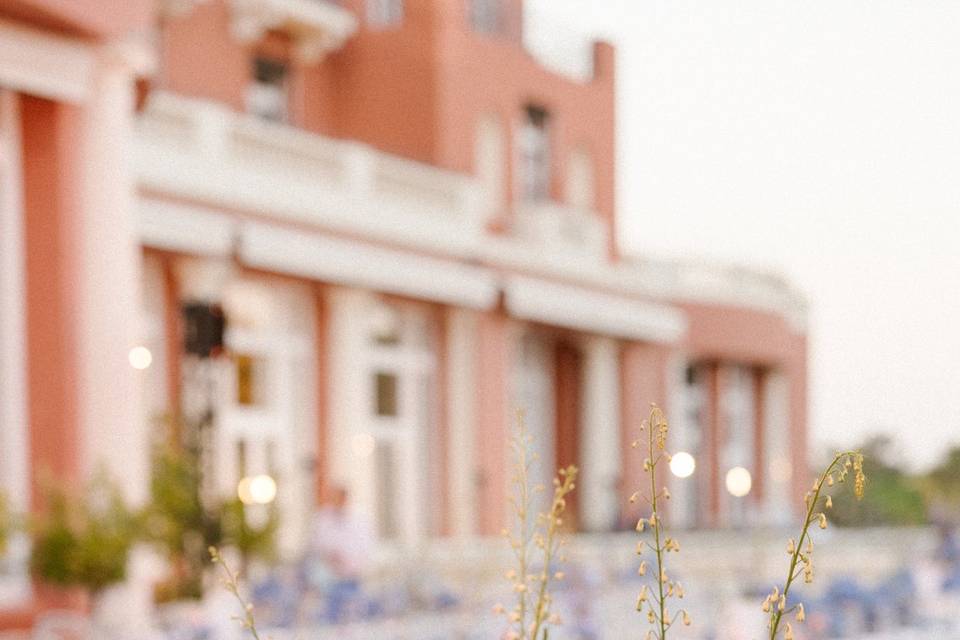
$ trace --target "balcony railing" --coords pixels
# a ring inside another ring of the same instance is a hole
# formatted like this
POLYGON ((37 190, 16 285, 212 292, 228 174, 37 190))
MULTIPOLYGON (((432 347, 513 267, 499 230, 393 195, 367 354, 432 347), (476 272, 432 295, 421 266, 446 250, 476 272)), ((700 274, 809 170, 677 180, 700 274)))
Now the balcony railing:
POLYGON ((136 169, 141 187, 152 191, 251 212, 281 221, 308 223, 385 239, 454 249, 478 241, 483 231, 483 218, 476 183, 468 177, 384 153, 362 144, 323 137, 293 127, 234 112, 221 105, 161 93, 153 95, 137 124, 136 169))
POLYGON ((647 291, 654 295, 719 303, 744 304, 781 313, 794 325, 800 327, 806 323, 807 303, 805 297, 783 277, 775 273, 755 268, 704 261, 636 260, 632 265, 647 291))
POLYGON ((541 244, 544 248, 601 258, 605 255, 607 248, 607 233, 605 225, 596 212, 579 209, 551 201, 517 203, 514 227, 514 234, 520 239, 541 244))

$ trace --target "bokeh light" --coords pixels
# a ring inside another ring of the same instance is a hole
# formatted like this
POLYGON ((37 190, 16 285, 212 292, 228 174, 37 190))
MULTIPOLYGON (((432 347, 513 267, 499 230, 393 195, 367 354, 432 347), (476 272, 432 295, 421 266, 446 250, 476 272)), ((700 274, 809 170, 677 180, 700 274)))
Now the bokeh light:
POLYGON ((244 477, 238 484, 237 492, 238 496, 243 503, 249 505, 263 505, 271 503, 276 498, 277 490, 277 486, 275 480, 269 475, 262 474, 254 476, 244 477))
POLYGON ((132 367, 139 370, 145 370, 152 364, 152 353, 146 346, 136 346, 129 351, 128 358, 132 367))
POLYGON ((686 478, 692 475, 696 468, 696 462, 694 458, 690 453, 684 452, 678 452, 672 456, 670 463, 670 470, 677 478, 686 478))
POLYGON ((744 497, 749 493, 752 487, 752 477, 750 472, 744 467, 737 466, 730 469, 727 473, 725 479, 726 488, 731 495, 735 497, 744 497))

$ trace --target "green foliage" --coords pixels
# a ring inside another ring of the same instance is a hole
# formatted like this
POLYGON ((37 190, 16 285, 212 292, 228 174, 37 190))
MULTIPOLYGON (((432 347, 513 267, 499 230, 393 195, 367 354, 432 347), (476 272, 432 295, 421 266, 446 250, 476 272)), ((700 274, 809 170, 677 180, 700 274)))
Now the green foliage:
POLYGON ((220 543, 221 533, 218 519, 204 507, 200 492, 201 482, 198 466, 191 455, 166 446, 161 448, 154 454, 150 491, 151 501, 142 514, 146 538, 172 554, 193 552, 196 546, 198 555, 205 560, 206 549, 211 545, 220 543))
POLYGON ((887 436, 875 436, 867 441, 860 449, 865 456, 864 471, 869 480, 869 489, 863 499, 858 501, 848 492, 840 492, 834 497, 835 508, 827 512, 828 519, 841 526, 900 526, 919 525, 927 522, 926 506, 919 482, 904 471, 899 461, 892 457, 892 441, 887 436))
POLYGON ((6 552, 8 542, 12 527, 12 518, 6 496, 0 491, 0 557, 6 552))
MULTIPOLYGON (((209 548, 227 545, 236 547, 246 561, 252 558, 273 559, 274 541, 279 523, 275 508, 270 508, 261 514, 251 514, 237 498, 223 502, 205 497, 202 486, 200 453, 196 447, 184 446, 177 447, 164 443, 154 449, 150 494, 152 499, 141 515, 142 527, 146 539, 161 549, 170 561, 173 571, 169 579, 157 588, 156 597, 159 602, 203 597, 203 574, 209 548), (264 515, 259 524, 253 515, 264 515)), ((187 439, 196 443, 201 438, 187 439)))
POLYGON ((32 523, 31 531, 33 539, 30 564, 32 574, 43 581, 64 587, 79 586, 96 593, 113 584, 125 580, 128 555, 135 540, 134 519, 115 486, 104 479, 98 479, 78 496, 62 487, 52 487, 47 490, 47 511, 32 523))
POLYGON ((238 550, 245 561, 255 558, 270 560, 275 560, 275 537, 280 522, 274 505, 254 507, 263 511, 256 513, 251 513, 246 505, 237 498, 224 503, 221 508, 223 537, 226 544, 233 546, 238 550))
POLYGON ((927 477, 927 485, 932 493, 954 503, 960 503, 960 446, 956 446, 948 451, 942 463, 930 471, 927 477))
POLYGON ((960 523, 960 446, 955 446, 947 452, 942 462, 922 478, 922 487, 928 503, 932 517, 939 521, 960 523))
POLYGON ((141 514, 142 530, 147 541, 162 549, 174 567, 175 573, 171 580, 158 589, 158 600, 162 601, 202 597, 202 575, 208 547, 222 544, 222 533, 219 515, 205 506, 202 498, 199 456, 191 451, 177 449, 165 444, 155 447, 150 487, 150 502, 141 514))

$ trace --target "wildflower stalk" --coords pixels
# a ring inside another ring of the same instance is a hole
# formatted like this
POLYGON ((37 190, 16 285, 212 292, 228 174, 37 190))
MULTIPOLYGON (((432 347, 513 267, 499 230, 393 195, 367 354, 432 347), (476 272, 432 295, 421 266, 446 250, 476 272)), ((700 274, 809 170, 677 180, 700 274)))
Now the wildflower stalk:
MULTIPOLYGON (((650 415, 640 426, 640 432, 647 432, 647 456, 642 467, 650 475, 650 496, 643 495, 639 490, 629 501, 634 502, 640 497, 647 501, 651 509, 650 519, 642 517, 638 520, 636 530, 642 534, 649 523, 653 538, 651 546, 655 555, 656 585, 655 593, 649 594, 645 584, 638 597, 636 610, 642 612, 646 606, 648 622, 655 627, 647 632, 647 639, 666 640, 668 630, 680 619, 684 625, 691 625, 690 617, 684 608, 671 613, 666 601, 671 597, 684 598, 684 591, 680 584, 669 579, 666 569, 666 553, 679 552, 679 544, 674 537, 667 536, 661 512, 663 501, 671 499, 667 487, 657 488, 657 466, 663 462, 670 462, 671 456, 666 450, 666 439, 669 427, 663 411, 653 404, 650 415)), ((638 572, 641 576, 646 574, 646 561, 641 561, 638 572)), ((642 555, 644 544, 641 540, 637 548, 638 555, 642 555)), ((640 440, 633 442, 634 449, 640 446, 640 440)))
POLYGON ((510 540, 517 560, 517 570, 514 580, 514 590, 518 595, 516 617, 521 629, 525 629, 528 610, 528 556, 531 537, 529 522, 529 514, 531 506, 529 480, 529 473, 532 462, 529 449, 531 440, 526 432, 525 421, 522 412, 518 412, 518 431, 513 442, 515 461, 515 474, 513 478, 516 494, 510 499, 517 517, 518 535, 510 540))
POLYGON ((253 604, 245 601, 240 593, 240 588, 237 575, 232 571, 221 555, 216 547, 209 547, 209 552, 213 563, 221 567, 226 577, 222 579, 222 584, 235 598, 241 606, 243 613, 242 617, 236 616, 233 618, 240 621, 244 629, 249 630, 254 640, 260 640, 253 613, 253 604))
MULTIPOLYGON (((577 468, 572 465, 558 471, 559 477, 554 479, 554 494, 550 509, 546 517, 546 536, 542 543, 543 553, 543 569, 541 574, 532 631, 530 635, 531 640, 536 640, 539 630, 547 623, 550 600, 547 587, 551 577, 553 559, 560 545, 559 535, 562 522, 562 515, 566 505, 566 497, 575 487, 574 483, 578 472, 577 468)), ((543 639, 547 638, 548 630, 544 628, 543 639)))
POLYGON ((553 566, 563 541, 561 535, 567 495, 574 489, 577 470, 574 466, 561 469, 553 482, 554 494, 548 511, 538 514, 534 524, 531 520, 531 503, 530 470, 537 457, 531 453, 532 438, 527 434, 522 413, 518 413, 518 431, 511 442, 514 454, 513 494, 510 498, 516 520, 516 529, 512 532, 505 529, 503 533, 513 549, 517 565, 507 573, 507 579, 511 581, 517 600, 513 609, 508 613, 501 604, 495 607, 495 612, 507 616, 512 628, 505 637, 514 640, 539 640, 548 638, 548 624, 559 624, 559 617, 550 614, 551 597, 548 589, 551 580, 560 580, 563 576, 562 572, 554 572, 553 566), (542 566, 539 574, 531 574, 531 549, 533 545, 542 552, 542 566), (534 601, 531 587, 537 583, 534 601))
POLYGON ((651 522, 653 526, 656 558, 657 580, 659 595, 657 602, 659 609, 658 621, 660 628, 660 639, 665 640, 667 630, 666 621, 666 604, 664 592, 664 585, 665 565, 661 543, 661 536, 662 522, 658 510, 658 492, 656 484, 656 467, 664 453, 660 453, 654 458, 654 444, 653 411, 651 417, 651 425, 648 429, 648 449, 651 461, 650 465, 651 503, 651 522))
MULTIPOLYGON (((855 485, 854 489, 857 499, 862 498, 866 478, 863 472, 863 456, 857 451, 838 452, 831 462, 815 481, 812 490, 805 495, 806 512, 801 530, 800 537, 795 541, 790 539, 787 550, 791 558, 782 593, 775 587, 763 604, 763 610, 770 613, 769 634, 770 640, 775 640, 784 617, 796 611, 796 622, 803 622, 805 618, 803 604, 799 603, 788 607, 790 589, 796 579, 802 574, 806 583, 812 582, 812 541, 810 527, 816 521, 822 530, 826 528, 826 517, 824 511, 817 514, 816 510, 825 486, 834 486, 834 473, 839 464, 839 482, 843 483, 852 467, 855 474, 855 485), (804 551, 805 540, 808 545, 804 551)), ((784 636, 785 640, 793 640, 793 631, 790 623, 786 623, 784 636)), ((832 497, 827 495, 822 506, 826 509, 832 508, 832 497)))

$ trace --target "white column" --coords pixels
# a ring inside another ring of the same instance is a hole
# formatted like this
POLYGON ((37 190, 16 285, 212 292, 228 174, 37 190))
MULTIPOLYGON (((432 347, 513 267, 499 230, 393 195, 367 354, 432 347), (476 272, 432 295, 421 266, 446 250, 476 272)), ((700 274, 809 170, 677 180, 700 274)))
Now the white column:
MULTIPOLYGON (((19 106, 16 94, 0 89, 0 381, 0 464, 0 489, 14 513, 22 514, 29 512, 29 457, 25 344, 25 267, 22 194, 19 106)), ((30 583, 27 567, 29 544, 26 534, 16 534, 8 543, 7 559, 12 570, 6 579, 0 579, 0 602, 17 605, 30 594, 30 583)))
MULTIPOLYGON (((516 356, 512 359, 511 386, 512 392, 509 407, 512 411, 522 411, 526 433, 532 441, 532 449, 536 456, 528 476, 531 486, 541 485, 547 489, 541 493, 535 493, 531 499, 532 510, 537 513, 546 512, 552 498, 551 483, 557 472, 556 457, 557 435, 554 357, 555 345, 553 340, 532 329, 518 335, 515 344, 516 356)), ((514 464, 512 453, 508 469, 513 469, 514 464)))
POLYGON ((75 276, 77 301, 76 320, 80 350, 80 411, 84 469, 88 475, 101 469, 120 482, 127 499, 141 503, 147 496, 149 468, 148 432, 140 410, 142 374, 129 365, 128 352, 142 340, 140 322, 140 250, 134 218, 134 183, 130 165, 134 88, 134 72, 125 56, 108 47, 101 50, 90 99, 84 106, 83 160, 81 223, 77 225, 82 262, 75 276))
POLYGON ((474 311, 453 308, 449 310, 447 339, 448 371, 447 403, 449 432, 448 450, 449 486, 449 507, 451 511, 451 529, 454 536, 468 536, 476 533, 476 516, 475 473, 476 465, 475 448, 476 322, 474 311))
POLYGON ((580 440, 581 462, 581 478, 579 483, 582 527, 587 531, 608 531, 615 523, 619 508, 617 481, 621 473, 620 417, 619 356, 617 343, 611 338, 594 337, 584 341, 583 399, 580 440))
POLYGON ((764 407, 764 440, 765 480, 764 503, 762 510, 763 524, 771 526, 786 526, 793 523, 794 515, 791 505, 792 456, 790 454, 789 414, 790 408, 788 379, 783 373, 771 372, 766 377, 762 390, 764 407))
POLYGON ((0 381, 0 454, 0 492, 4 492, 17 512, 26 512, 29 506, 28 457, 25 351, 25 268, 20 141, 19 136, 19 105, 16 94, 0 89, 0 381))
POLYGON ((330 366, 326 401, 330 409, 329 458, 331 483, 346 487, 350 493, 351 507, 370 518, 375 513, 374 459, 373 442, 365 428, 364 419, 370 412, 368 372, 363 361, 367 294, 359 290, 338 289, 330 292, 330 322, 329 326, 330 366))

